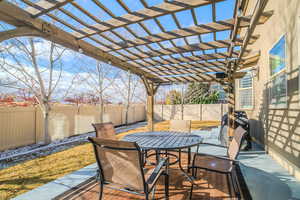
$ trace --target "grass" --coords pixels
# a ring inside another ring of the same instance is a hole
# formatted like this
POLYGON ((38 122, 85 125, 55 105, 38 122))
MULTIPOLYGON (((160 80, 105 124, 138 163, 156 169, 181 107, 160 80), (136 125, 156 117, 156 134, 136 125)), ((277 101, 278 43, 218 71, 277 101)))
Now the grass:
MULTIPOLYGON (((46 156, 27 161, 5 169, 0 170, 0 200, 4 200, 9 199, 31 190, 65 175, 91 164, 95 162, 94 156, 91 144, 83 144, 78 146, 59 152, 46 156)), ((192 121, 192 129, 201 129, 210 126, 215 126, 221 123, 217 121, 192 121)), ((169 128, 169 122, 167 121, 155 123, 155 131, 168 130, 169 128)), ((126 135, 137 132, 147 131, 147 127, 141 127, 119 134, 117 139, 120 139, 126 135)))

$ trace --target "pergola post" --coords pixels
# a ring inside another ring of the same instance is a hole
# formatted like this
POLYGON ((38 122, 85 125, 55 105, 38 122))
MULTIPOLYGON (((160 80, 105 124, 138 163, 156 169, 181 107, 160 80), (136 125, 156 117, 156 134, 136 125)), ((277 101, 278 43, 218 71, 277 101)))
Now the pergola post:
POLYGON ((151 89, 150 94, 147 94, 147 123, 148 129, 149 131, 153 131, 154 129, 154 100, 153 88, 153 84, 150 84, 151 89))
POLYGON ((233 70, 233 63, 232 63, 229 70, 228 75, 228 112, 228 130, 227 135, 228 133, 229 138, 233 136, 234 135, 235 117, 235 80, 234 78, 232 68, 233 70))
POLYGON ((142 80, 145 86, 145 87, 147 94, 147 111, 146 109, 147 117, 147 126, 149 131, 153 131, 154 129, 154 96, 157 91, 159 84, 157 85, 155 85, 155 83, 146 79, 147 78, 142 77, 142 80))

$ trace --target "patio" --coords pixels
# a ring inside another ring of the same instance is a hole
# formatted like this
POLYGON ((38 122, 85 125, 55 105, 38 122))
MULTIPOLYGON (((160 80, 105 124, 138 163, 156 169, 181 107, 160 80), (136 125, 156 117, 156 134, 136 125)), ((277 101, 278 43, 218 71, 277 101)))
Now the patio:
MULTIPOLYGON (((246 187, 243 189, 244 199, 267 200, 300 199, 300 180, 299 182, 262 150, 260 146, 254 144, 253 150, 240 153, 239 159, 241 172, 242 176, 238 175, 240 183, 246 182, 246 187), (250 192, 251 197, 247 196, 250 192)), ((99 186, 96 185, 94 177, 96 172, 97 166, 94 164, 42 186, 15 198, 15 200, 49 199, 76 199, 80 200, 93 199, 98 199, 98 192, 99 186)), ((203 173, 197 181, 197 186, 194 188, 193 199, 231 199, 228 194, 228 185, 225 177, 214 173, 203 173)), ((177 175, 178 170, 173 170, 171 175, 170 194, 170 199, 188 199, 191 185, 182 174, 177 175), (181 187, 175 187, 179 185, 181 187)), ((137 199, 140 197, 126 193, 108 189, 104 190, 104 199, 137 199)), ((218 143, 218 136, 219 128, 214 128, 210 130, 194 130, 193 132, 205 137, 205 142, 214 143, 218 143)), ((200 149, 200 153, 212 153, 218 155, 224 155, 224 149, 216 148, 210 146, 202 145, 200 149)), ((156 197, 161 200, 163 192, 158 185, 156 197)))

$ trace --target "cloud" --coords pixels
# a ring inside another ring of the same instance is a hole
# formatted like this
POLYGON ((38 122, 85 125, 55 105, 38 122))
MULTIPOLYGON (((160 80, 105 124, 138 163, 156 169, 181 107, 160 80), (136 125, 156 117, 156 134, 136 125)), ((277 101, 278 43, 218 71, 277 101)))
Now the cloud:
MULTIPOLYGON (((53 72, 53 82, 55 83, 60 78, 59 83, 53 94, 53 98, 61 101, 68 90, 68 96, 85 93, 96 93, 95 89, 87 82, 91 80, 91 75, 96 81, 98 78, 94 72, 97 63, 96 60, 81 54, 74 52, 70 50, 66 50, 60 60, 55 65, 53 72)), ((16 82, 16 86, 26 88, 26 84, 33 85, 38 82, 35 71, 33 67, 29 56, 21 50, 22 46, 15 41, 10 41, 1 44, 3 48, 11 47, 10 51, 12 55, 16 55, 16 58, 4 52, 0 52, 2 60, 0 58, 0 67, 3 66, 3 68, 0 72, 0 80, 12 80, 12 82, 16 82), (18 65, 15 59, 20 62, 22 66, 18 65), (26 79, 26 83, 22 82, 26 79), (8 72, 4 70, 4 69, 8 70, 8 72)), ((124 102, 127 90, 126 84, 128 79, 126 76, 127 72, 124 71, 120 72, 120 76, 116 77, 113 85, 110 85, 111 79, 115 77, 120 70, 107 64, 103 64, 106 71, 112 70, 105 75, 103 86, 108 88, 104 92, 104 96, 108 97, 111 102, 124 102)), ((35 47, 37 56, 38 65, 46 88, 48 88, 49 82, 49 66, 50 42, 42 39, 35 39, 35 47)), ((134 80, 132 84, 134 87, 133 101, 139 101, 145 97, 144 86, 134 74, 134 80)), ((6 93, 13 93, 17 91, 14 89, 1 87, 2 91, 6 93)), ((30 47, 28 40, 24 39, 20 40, 24 45, 23 50, 30 47)), ((56 50, 56 54, 60 54, 64 49, 58 46, 56 50)), ((36 90, 40 87, 36 84, 36 90)))

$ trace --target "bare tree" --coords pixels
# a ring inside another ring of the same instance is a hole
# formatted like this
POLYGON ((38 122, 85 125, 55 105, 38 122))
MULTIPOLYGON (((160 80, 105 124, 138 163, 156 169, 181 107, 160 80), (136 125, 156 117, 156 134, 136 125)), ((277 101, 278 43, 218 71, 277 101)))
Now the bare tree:
POLYGON ((93 64, 83 63, 84 66, 82 66, 81 71, 86 73, 82 73, 81 78, 82 82, 86 84, 87 84, 88 87, 91 93, 95 94, 98 100, 98 104, 100 109, 100 120, 101 124, 103 122, 104 112, 104 107, 105 101, 108 101, 107 96, 106 94, 107 90, 111 90, 114 83, 119 74, 120 70, 115 68, 112 66, 108 64, 103 63, 97 60, 95 65, 93 64))
POLYGON ((118 79, 120 81, 115 82, 113 85, 117 94, 120 95, 120 99, 125 105, 125 123, 128 124, 129 113, 129 109, 133 101, 144 101, 145 97, 144 88, 143 90, 143 85, 141 82, 140 78, 135 75, 133 75, 130 71, 126 72, 127 71, 122 71, 118 79))
MULTIPOLYGON (((49 133, 49 116, 51 112, 51 101, 54 96, 60 82, 62 81, 64 72, 62 58, 66 51, 66 49, 59 46, 52 42, 50 42, 37 38, 33 38, 29 38, 15 39, 4 42, 9 45, 3 45, 1 55, 2 58, 1 63, 1 70, 9 77, 17 83, 13 85, 7 85, 7 87, 11 87, 19 89, 24 89, 32 93, 42 111, 44 122, 44 143, 50 143, 51 139, 49 133)), ((68 81, 70 85, 65 92, 65 96, 71 89, 76 77, 75 74, 71 81, 68 81)))

